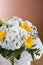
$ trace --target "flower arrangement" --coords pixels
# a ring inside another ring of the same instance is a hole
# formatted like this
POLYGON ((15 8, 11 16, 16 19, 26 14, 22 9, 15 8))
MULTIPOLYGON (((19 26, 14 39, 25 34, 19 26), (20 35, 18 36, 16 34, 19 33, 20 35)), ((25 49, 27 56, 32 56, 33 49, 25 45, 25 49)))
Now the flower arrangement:
POLYGON ((31 56, 31 57, 34 61, 35 58, 35 54, 37 56, 40 56, 41 52, 40 53, 41 50, 39 46, 37 48, 38 43, 35 43, 35 41, 38 37, 38 32, 36 27, 30 22, 26 20, 27 21, 25 21, 20 18, 14 16, 14 17, 10 19, 6 19, 0 20, 0 54, 7 59, 9 59, 10 60, 12 65, 14 65, 15 59, 15 57, 18 61, 20 58, 21 54, 24 50, 28 52, 31 56))

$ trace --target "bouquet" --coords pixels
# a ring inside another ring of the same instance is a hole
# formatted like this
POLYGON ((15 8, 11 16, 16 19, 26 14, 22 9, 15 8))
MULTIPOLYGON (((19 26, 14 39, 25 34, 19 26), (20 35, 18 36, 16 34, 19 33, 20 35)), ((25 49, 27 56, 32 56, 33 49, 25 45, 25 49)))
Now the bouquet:
POLYGON ((42 53, 42 47, 43 49, 42 44, 42 43, 39 38, 38 36, 38 32, 36 27, 30 22, 27 20, 24 21, 23 19, 19 18, 14 16, 13 18, 9 19, 4 19, 0 20, 0 53, 2 56, 10 61, 12 65, 28 65, 26 64, 30 65, 30 62, 36 59, 39 59, 41 57, 42 53), (18 63, 17 64, 17 62, 18 62, 18 63))

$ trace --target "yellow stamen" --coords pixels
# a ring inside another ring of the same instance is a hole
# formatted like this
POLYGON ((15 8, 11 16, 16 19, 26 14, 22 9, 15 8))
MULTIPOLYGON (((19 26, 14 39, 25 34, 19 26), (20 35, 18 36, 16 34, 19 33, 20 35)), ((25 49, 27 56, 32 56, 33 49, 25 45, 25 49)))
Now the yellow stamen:
POLYGON ((0 31, 0 41, 4 41, 3 40, 6 36, 6 31, 0 31))
POLYGON ((24 42, 24 43, 26 47, 26 48, 30 48, 34 45, 34 41, 32 36, 30 35, 24 42))
POLYGON ((25 29, 25 30, 29 32, 31 29, 31 27, 26 23, 21 23, 21 26, 20 27, 25 29))

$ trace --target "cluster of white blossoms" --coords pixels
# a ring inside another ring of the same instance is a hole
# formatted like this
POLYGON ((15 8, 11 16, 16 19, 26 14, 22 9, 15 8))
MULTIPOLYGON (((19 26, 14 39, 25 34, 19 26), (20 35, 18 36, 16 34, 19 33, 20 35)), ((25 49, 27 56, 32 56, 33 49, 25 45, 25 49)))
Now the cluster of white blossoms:
MULTIPOLYGON (((22 19, 14 16, 13 18, 9 19, 8 20, 4 19, 0 23, 1 26, 0 26, 0 45, 2 48, 8 49, 8 50, 11 49, 11 50, 19 49, 22 46, 25 45, 25 47, 29 48, 28 47, 31 48, 28 46, 28 43, 27 43, 28 41, 27 38, 31 37, 30 38, 33 37, 34 40, 37 37, 37 33, 38 33, 37 28, 35 26, 32 25, 32 23, 26 20, 24 21, 24 20, 22 20, 22 19), (27 45, 25 43, 27 43, 27 45), (26 41, 27 40, 27 42, 26 41), (24 42, 25 41, 25 43, 24 42)), ((31 45, 31 40, 30 40, 30 45, 31 45)))
POLYGON ((32 23, 27 20, 24 21, 23 19, 19 18, 14 16, 13 18, 9 19, 4 19, 0 20, 0 55, 1 53, 0 58, 0 63, 2 60, 3 64, 3 65, 7 65, 5 64, 10 65, 12 64, 13 65, 30 65, 31 63, 31 61, 36 60, 40 58, 43 52, 43 48, 42 43, 39 37, 38 38, 38 33, 37 29, 32 23), (11 60, 11 64, 10 62, 11 60), (10 60, 10 61, 9 62, 9 60, 10 60))

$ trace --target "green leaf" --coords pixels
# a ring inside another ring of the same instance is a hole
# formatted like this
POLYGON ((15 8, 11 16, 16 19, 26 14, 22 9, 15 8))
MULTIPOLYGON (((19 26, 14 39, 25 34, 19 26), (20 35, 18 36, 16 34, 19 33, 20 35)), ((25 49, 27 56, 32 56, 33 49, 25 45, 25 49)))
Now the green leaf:
POLYGON ((25 49, 31 54, 33 61, 34 59, 34 54, 39 55, 41 55, 39 53, 40 49, 34 48, 36 49, 25 49))
POLYGON ((21 49, 13 50, 8 50, 4 48, 3 49, 0 45, 0 54, 7 59, 8 59, 11 61, 12 65, 14 65, 14 58, 19 59, 22 51, 26 48, 24 47, 19 48, 21 49), (9 59, 9 58, 10 58, 11 59, 9 59))
POLYGON ((34 54, 32 49, 27 49, 27 51, 31 54, 33 61, 34 59, 34 54))
POLYGON ((40 49, 38 50, 37 51, 35 54, 37 55, 40 55, 39 51, 40 53, 40 49))
POLYGON ((41 31, 40 33, 39 31, 38 36, 43 36, 43 33, 41 31))
POLYGON ((20 57, 21 53, 24 49, 24 47, 22 47, 19 49, 14 51, 14 55, 18 60, 20 57))
POLYGON ((2 21, 0 19, 0 28, 2 25, 2 21))
POLYGON ((32 48, 36 46, 36 44, 32 46, 32 48))

